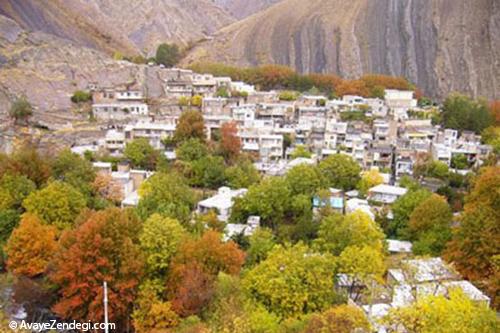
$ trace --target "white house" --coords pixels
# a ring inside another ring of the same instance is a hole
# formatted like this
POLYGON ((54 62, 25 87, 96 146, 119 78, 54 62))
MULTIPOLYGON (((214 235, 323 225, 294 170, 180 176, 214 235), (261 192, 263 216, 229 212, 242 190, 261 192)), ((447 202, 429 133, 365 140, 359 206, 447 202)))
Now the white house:
POLYGON ((214 209, 217 214, 218 219, 223 222, 227 222, 230 216, 232 207, 234 202, 234 198, 241 197, 247 193, 247 189, 240 189, 232 190, 228 187, 220 187, 217 194, 198 203, 197 212, 201 214, 204 214, 214 209))
POLYGON ((382 184, 376 186, 369 189, 368 192, 368 199, 377 202, 387 204, 391 204, 395 202, 398 198, 406 194, 407 190, 406 188, 382 184))

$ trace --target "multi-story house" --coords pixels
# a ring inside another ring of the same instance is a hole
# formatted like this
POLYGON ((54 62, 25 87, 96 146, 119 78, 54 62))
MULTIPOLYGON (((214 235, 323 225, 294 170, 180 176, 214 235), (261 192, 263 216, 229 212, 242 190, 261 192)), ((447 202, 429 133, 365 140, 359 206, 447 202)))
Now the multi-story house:
POLYGON ((136 89, 118 89, 104 88, 104 89, 93 91, 93 100, 92 111, 94 116, 99 119, 124 119, 139 116, 146 116, 148 113, 148 105, 144 101, 144 97, 141 90, 136 89))
POLYGON ((395 120, 406 119, 408 118, 407 111, 417 106, 417 100, 413 98, 414 92, 412 91, 407 91, 387 89, 385 91, 385 102, 388 107, 392 113, 395 120))
POLYGON ((137 122, 139 123, 126 125, 124 129, 125 139, 127 142, 138 138, 143 138, 147 139, 151 146, 155 149, 159 149, 163 148, 163 140, 167 138, 172 138, 175 132, 176 126, 175 122, 137 122))

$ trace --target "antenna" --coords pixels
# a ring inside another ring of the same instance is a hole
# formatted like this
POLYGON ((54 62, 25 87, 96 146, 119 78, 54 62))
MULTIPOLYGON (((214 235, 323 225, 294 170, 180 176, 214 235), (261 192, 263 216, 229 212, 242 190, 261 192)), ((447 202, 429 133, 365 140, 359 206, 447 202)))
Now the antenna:
POLYGON ((108 301, 107 286, 107 282, 105 281, 103 282, 104 294, 104 301, 103 299, 104 307, 104 317, 105 327, 104 329, 105 333, 107 333, 109 332, 108 323, 108 301))

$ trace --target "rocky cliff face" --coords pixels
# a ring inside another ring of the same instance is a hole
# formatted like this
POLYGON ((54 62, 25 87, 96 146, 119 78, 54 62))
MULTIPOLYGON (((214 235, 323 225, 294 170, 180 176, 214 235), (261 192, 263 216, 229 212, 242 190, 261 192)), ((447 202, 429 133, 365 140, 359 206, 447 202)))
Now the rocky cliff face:
POLYGON ((284 0, 264 11, 224 28, 216 34, 215 38, 196 47, 186 59, 185 64, 197 61, 221 61, 245 66, 272 63, 289 65, 301 72, 331 72, 347 77, 355 77, 365 73, 380 73, 405 76, 422 88, 430 95, 440 97, 452 91, 460 91, 475 96, 498 98, 500 94, 500 4, 497 0, 430 0, 426 1, 410 0, 355 0, 351 1, 335 0, 284 0))
POLYGON ((78 44, 110 53, 120 51, 126 54, 133 54, 141 52, 152 54, 160 42, 174 42, 184 45, 201 39, 235 20, 229 14, 209 0, 136 0, 132 1, 110 0, 2 0, 0 4, 0 14, 13 19, 22 27, 29 30, 40 31, 73 41, 78 44))
POLYGON ((163 92, 159 75, 160 68, 114 61, 107 55, 92 48, 84 47, 61 38, 41 32, 27 32, 13 21, 0 15, 0 120, 5 118, 11 102, 17 96, 26 95, 35 108, 35 118, 45 114, 63 122, 72 119, 70 98, 74 91, 81 89, 87 89, 88 83, 96 83, 104 87, 139 83, 145 86, 149 96, 154 97, 162 96, 163 92))
POLYGON ((224 8, 236 18, 241 19, 261 11, 265 9, 282 0, 221 0, 214 0, 217 5, 224 8))

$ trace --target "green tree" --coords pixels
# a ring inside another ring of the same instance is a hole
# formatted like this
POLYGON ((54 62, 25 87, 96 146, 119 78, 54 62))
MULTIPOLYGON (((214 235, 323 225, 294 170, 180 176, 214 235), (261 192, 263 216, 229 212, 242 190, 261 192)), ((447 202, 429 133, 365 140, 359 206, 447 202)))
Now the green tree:
POLYGON ((14 101, 11 106, 9 112, 10 117, 12 117, 16 122, 22 120, 20 121, 25 121, 30 117, 32 116, 33 112, 33 108, 27 99, 26 96, 21 96, 14 101))
POLYGON ((312 154, 307 148, 306 146, 302 145, 297 145, 290 155, 291 159, 302 158, 311 158, 312 154))
POLYGON ((361 211, 357 211, 343 216, 339 214, 333 214, 323 219, 319 228, 318 237, 313 243, 315 248, 323 252, 328 252, 336 256, 340 255, 344 249, 350 246, 369 246, 382 252, 385 235, 377 224, 365 213, 361 211))
POLYGON ((86 201, 84 196, 72 186, 66 183, 59 181, 50 182, 45 188, 33 192, 24 200, 23 205, 27 212, 31 213, 39 217, 44 222, 55 226, 60 230, 72 227, 76 218, 86 206, 86 201))
POLYGON ((264 178, 260 183, 250 186, 246 195, 242 198, 237 198, 233 207, 230 220, 236 223, 246 221, 247 216, 254 215, 260 216, 262 225, 275 229, 284 219, 290 208, 291 202, 291 192, 285 180, 279 177, 264 178))
POLYGON ((165 277, 171 257, 172 257, 185 234, 185 230, 177 220, 159 215, 160 214, 153 214, 145 221, 139 239, 141 249, 145 256, 146 270, 149 275, 153 277, 165 277))
POLYGON ((20 210, 23 200, 32 192, 36 189, 36 186, 33 181, 32 181, 23 175, 4 174, 0 179, 0 211, 5 210, 11 209, 20 210))
POLYGON ((304 194, 308 195, 312 197, 321 186, 322 184, 322 178, 319 169, 315 166, 310 165, 306 164, 299 164, 288 171, 285 176, 286 181, 293 195, 304 194))
POLYGON ((138 138, 127 143, 124 152, 125 157, 131 161, 133 167, 143 169, 154 170, 159 159, 159 155, 157 151, 150 145, 149 141, 145 138, 138 138))
POLYGON ((63 181, 71 185, 85 195, 89 200, 93 191, 92 186, 96 176, 92 163, 67 149, 61 151, 52 163, 52 169, 53 177, 58 180, 63 181))
POLYGON ((226 169, 225 174, 228 183, 231 188, 247 188, 252 185, 258 183, 260 179, 260 175, 258 171, 250 160, 246 159, 240 159, 236 164, 226 169))
POLYGON ((139 190, 140 200, 137 209, 140 217, 145 221, 151 214, 158 213, 163 216, 176 219, 184 223, 189 220, 190 213, 196 202, 196 197, 194 192, 189 187, 183 177, 175 173, 171 173, 157 172, 141 185, 139 190))
POLYGON ((484 129, 493 124, 493 118, 485 101, 476 101, 467 96, 458 94, 452 94, 447 97, 443 105, 442 118, 443 125, 447 128, 453 128, 461 131, 466 130, 470 130, 479 133, 484 129))
POLYGON ((338 188, 345 190, 351 190, 355 187, 359 180, 360 176, 359 176, 361 169, 357 162, 355 161, 349 156, 342 154, 336 154, 328 157, 320 162, 319 169, 325 178, 327 186, 338 188))
POLYGON ((273 233, 270 229, 264 228, 259 228, 249 237, 249 247, 247 251, 246 262, 247 266, 251 267, 266 259, 269 252, 273 249, 276 244, 273 233))
POLYGON ((245 289, 255 301, 265 306, 268 310, 284 319, 290 317, 298 317, 304 314, 325 310, 336 301, 336 295, 334 291, 334 277, 336 273, 336 264, 334 258, 327 254, 323 255, 313 252, 306 246, 300 243, 293 246, 277 246, 269 253, 267 258, 252 269, 244 276, 243 285, 245 289))
POLYGON ((387 232, 389 237, 407 238, 408 237, 407 233, 408 223, 413 210, 425 200, 430 197, 432 193, 425 189, 419 189, 415 190, 410 190, 404 195, 399 198, 393 203, 392 207, 393 217, 392 221, 390 221, 387 232))
POLYGON ((209 155, 193 162, 192 164, 193 176, 193 185, 195 185, 213 189, 215 189, 223 185, 225 181, 225 168, 224 159, 219 156, 211 156, 209 155))
POLYGON ((227 98, 231 97, 230 96, 227 88, 223 86, 218 88, 215 94, 216 97, 227 98))
POLYGON ((238 277, 220 273, 217 278, 213 300, 209 306, 205 316, 213 332, 217 332, 260 333, 279 333, 279 318, 266 310, 262 305, 256 304, 247 298, 244 292, 238 277))
POLYGON ((19 222, 20 218, 19 212, 15 210, 11 209, 0 209, 0 247, 4 247, 3 246, 10 236, 12 232, 17 226, 19 222))
POLYGON ((204 142, 197 138, 190 138, 180 144, 176 151, 176 158, 179 160, 189 162, 195 161, 207 156, 208 154, 208 149, 204 142))
POLYGON ((409 225, 409 231, 411 239, 415 241, 413 245, 413 252, 418 255, 425 255, 440 256, 445 247, 446 243, 451 239, 451 234, 452 212, 445 198, 435 194, 433 194, 418 205, 413 211, 410 216, 409 225))
POLYGON ((189 110, 182 113, 179 119, 174 136, 174 138, 177 142, 181 142, 191 138, 196 138, 204 142, 206 138, 205 132, 204 121, 202 114, 198 111, 193 110, 189 110))
POLYGON ((462 170, 470 168, 469 167, 469 163, 466 156, 463 154, 456 154, 458 155, 454 155, 451 160, 451 167, 454 168, 462 170))
POLYGON ((179 47, 175 44, 162 43, 158 47, 156 53, 156 57, 155 57, 157 64, 161 64, 167 67, 172 67, 176 65, 179 61, 181 57, 179 47))
POLYGON ((476 332, 491 333, 498 332, 499 324, 496 314, 485 305, 476 303, 464 295, 462 291, 457 289, 450 291, 448 296, 428 296, 407 307, 397 308, 393 308, 383 320, 386 325, 391 328, 389 332, 398 332, 402 329, 409 333, 470 332, 476 332))

